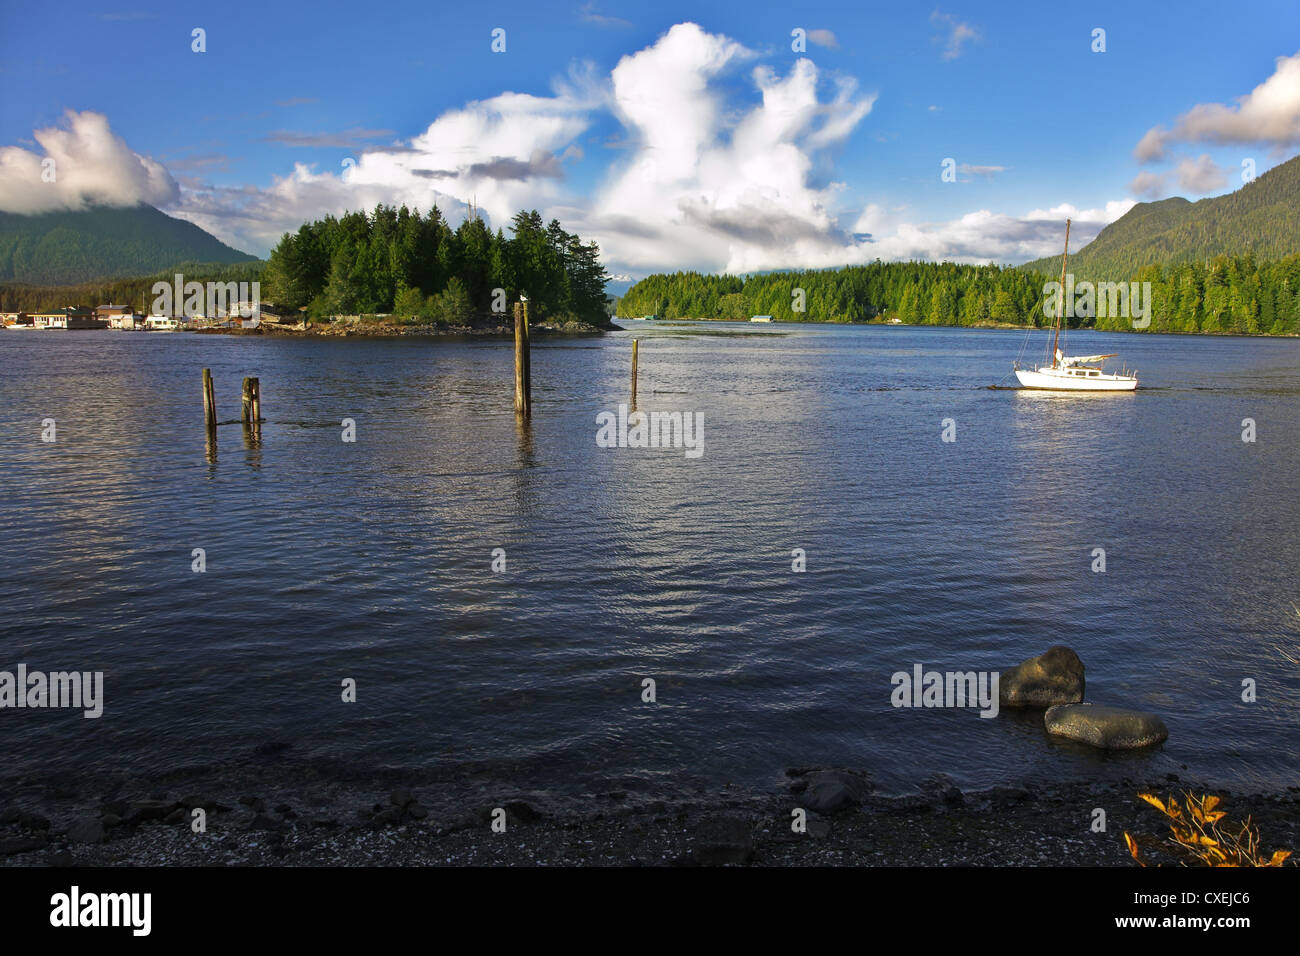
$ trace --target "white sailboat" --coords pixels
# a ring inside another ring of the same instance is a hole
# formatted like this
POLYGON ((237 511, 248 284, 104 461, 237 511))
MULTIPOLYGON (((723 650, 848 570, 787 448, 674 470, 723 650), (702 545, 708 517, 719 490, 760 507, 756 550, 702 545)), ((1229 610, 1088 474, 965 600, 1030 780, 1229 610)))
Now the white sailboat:
POLYGON ((1115 354, 1076 356, 1065 356, 1060 347, 1064 308, 1064 294, 1070 222, 1068 218, 1056 321, 1050 355, 1050 362, 1036 367, 1022 369, 1017 361, 1013 368, 1022 388, 1061 391, 1135 391, 1138 383, 1136 373, 1108 373, 1101 367, 1107 359, 1114 358, 1115 354))

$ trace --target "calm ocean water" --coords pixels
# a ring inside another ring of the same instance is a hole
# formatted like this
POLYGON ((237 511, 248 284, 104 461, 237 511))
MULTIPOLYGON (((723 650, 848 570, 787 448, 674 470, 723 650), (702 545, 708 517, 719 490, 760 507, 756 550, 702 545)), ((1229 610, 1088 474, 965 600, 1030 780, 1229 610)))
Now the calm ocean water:
POLYGON ((770 788, 790 765, 829 764, 867 768, 885 790, 903 791, 938 772, 964 786, 1174 773, 1239 789, 1278 789, 1300 778, 1300 667, 1283 656, 1300 657, 1300 340, 1072 334, 1072 352, 1118 352, 1143 378, 1137 395, 1058 396, 1002 390, 1025 333, 876 327, 639 324, 642 409, 703 413, 705 451, 597 448, 595 416, 627 400, 631 332, 535 344, 533 425, 520 429, 511 408, 512 344, 503 341, 315 340, 96 332, 0 333, 0 668, 103 670, 107 703, 99 721, 66 711, 0 710, 1 777, 136 772, 240 759, 266 740, 291 742, 296 759, 425 770, 469 765, 529 787, 576 791, 614 785, 651 792, 689 784, 770 788), (1045 738, 1039 718, 890 707, 891 674, 919 663, 932 670, 1000 670, 1059 642, 1073 646, 1087 665, 1088 699, 1160 712, 1172 736, 1158 752, 1108 758, 1045 738), (246 447, 239 425, 222 426, 215 461, 207 459, 200 398, 201 367, 212 367, 222 420, 236 417, 241 376, 260 376, 266 418, 261 447, 246 447), (358 703, 340 702, 342 679, 358 681, 358 703), (791 573, 793 548, 806 549, 807 573, 791 573), (645 677, 657 681, 657 704, 640 702, 645 677), (356 443, 340 441, 342 418, 356 420, 356 443), (39 440, 44 418, 57 420, 57 442, 39 440), (191 571, 191 549, 206 549, 206 573, 191 571), (1241 702, 1244 678, 1258 682, 1258 702, 1241 702), (942 419, 955 419, 957 442, 940 441, 942 419), (506 572, 492 573, 492 549, 505 548, 506 572), (1107 573, 1091 571, 1096 547, 1106 549, 1107 573), (1240 439, 1246 417, 1258 423, 1255 444, 1240 439))

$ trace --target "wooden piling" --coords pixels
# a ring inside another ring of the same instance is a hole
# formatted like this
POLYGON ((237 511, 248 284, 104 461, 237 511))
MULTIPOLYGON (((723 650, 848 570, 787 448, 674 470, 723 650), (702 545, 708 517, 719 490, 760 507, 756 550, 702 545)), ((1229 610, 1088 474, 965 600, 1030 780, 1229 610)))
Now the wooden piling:
POLYGON ((637 402, 638 351, 639 340, 635 338, 632 341, 631 380, 631 408, 635 409, 637 402))
POLYGON ((526 304, 517 301, 514 306, 515 334, 515 411, 525 418, 531 418, 530 359, 530 345, 527 324, 526 304))
POLYGON ((530 330, 529 307, 527 299, 523 297, 522 301, 523 311, 523 332, 525 344, 524 357, 524 372, 525 392, 528 397, 529 410, 531 413, 531 335, 530 330))
POLYGON ((255 426, 260 424, 263 420, 261 409, 260 379, 256 377, 248 378, 251 399, 250 406, 250 423, 255 426))
POLYGON ((252 412, 252 379, 246 376, 243 380, 242 391, 241 414, 241 422, 246 426, 251 425, 254 420, 252 412))
POLYGON ((213 385, 211 373, 209 368, 203 368, 202 373, 204 411, 206 431, 211 435, 215 436, 217 423, 213 385))

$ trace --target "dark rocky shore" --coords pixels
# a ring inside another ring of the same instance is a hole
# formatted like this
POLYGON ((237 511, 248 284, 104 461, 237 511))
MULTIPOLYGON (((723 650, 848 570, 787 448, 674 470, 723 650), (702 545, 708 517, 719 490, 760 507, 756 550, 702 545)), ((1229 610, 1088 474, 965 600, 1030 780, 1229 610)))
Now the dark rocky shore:
MULTIPOLYGON (((1006 786, 964 793, 947 777, 930 778, 914 794, 879 794, 869 772, 839 768, 792 768, 766 792, 706 791, 649 794, 634 786, 563 796, 522 791, 508 781, 529 774, 478 765, 418 774, 295 761, 290 743, 269 740, 236 766, 186 769, 144 784, 132 778, 25 782, 0 787, 0 861, 10 865, 469 865, 756 865, 1065 866, 1134 865, 1123 837, 1132 833, 1146 861, 1175 864, 1164 843, 1169 821, 1137 795, 1216 794, 1232 825, 1251 818, 1265 855, 1300 846, 1300 786, 1282 793, 1239 795, 1167 774, 1163 779, 1006 786), (201 809, 206 830, 196 833, 193 820, 201 809)), ((1003 673, 996 692, 1003 707, 1044 711, 1045 729, 1107 751, 1143 749, 1163 743, 1169 733, 1157 715, 1084 702, 1085 666, 1071 649, 1057 645, 1003 673)))
MULTIPOLYGON (((1257 826, 1262 854, 1300 847, 1300 785, 1273 794, 1238 794, 1166 774, 1163 778, 1039 785, 1029 782, 965 793, 946 777, 932 777, 911 794, 883 794, 866 771, 823 767, 791 768, 765 791, 706 790, 649 793, 636 783, 611 782, 608 789, 562 795, 521 790, 513 781, 535 775, 506 766, 464 765, 441 771, 366 770, 350 764, 300 762, 286 741, 268 741, 229 766, 184 768, 149 780, 119 777, 0 781, 0 864, 58 866, 208 866, 639 865, 1132 866, 1123 834, 1132 833, 1145 861, 1177 864, 1167 847, 1168 820, 1137 794, 1182 798, 1184 792, 1219 795, 1227 833, 1248 818, 1257 826)), ((1084 665, 1072 650, 1059 645, 1003 673, 997 692, 1004 707, 1045 711, 1045 730, 1106 750, 1145 749, 1165 741, 1168 731, 1158 716, 1084 701, 1084 665)))
MULTIPOLYGON (((1122 838, 1125 831, 1144 837, 1150 858, 1160 860, 1154 840, 1168 833, 1163 817, 1135 796, 1141 789, 1163 794, 1205 789, 1175 779, 1046 787, 1012 786, 965 794, 945 779, 934 779, 910 796, 879 796, 866 773, 829 769, 792 769, 771 793, 695 792, 661 800, 619 790, 557 798, 500 786, 472 772, 454 779, 407 781, 391 773, 360 775, 286 766, 274 759, 235 772, 180 773, 146 788, 128 781, 112 781, 90 793, 52 784, 7 786, 0 790, 0 863, 11 866, 442 865, 705 865, 1132 866, 1122 838), (192 810, 206 809, 206 833, 192 832, 192 810), (1106 811, 1106 832, 1092 832, 1095 807, 1106 811), (792 809, 806 810, 805 832, 794 832, 792 809), (505 832, 494 832, 491 819, 496 808, 504 812, 505 832)), ((1266 850, 1300 845, 1300 786, 1269 796, 1220 793, 1232 820, 1253 817, 1266 850)))

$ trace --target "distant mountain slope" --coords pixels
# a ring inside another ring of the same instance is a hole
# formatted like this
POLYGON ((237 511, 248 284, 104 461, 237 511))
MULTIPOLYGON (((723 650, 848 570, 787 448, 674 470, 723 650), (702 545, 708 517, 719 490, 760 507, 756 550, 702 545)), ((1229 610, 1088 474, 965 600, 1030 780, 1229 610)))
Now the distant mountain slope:
POLYGON ((154 274, 182 262, 231 263, 250 261, 257 258, 232 248, 191 223, 171 217, 151 206, 141 205, 130 207, 95 207, 81 212, 63 211, 29 216, 0 212, 0 280, 39 284, 71 284, 95 279, 154 274))
MULTIPOLYGON (((1274 168, 1230 194, 1191 202, 1179 197, 1139 204, 1103 230, 1092 242, 1070 255, 1070 270, 1078 279, 1125 281, 1142 266, 1203 262, 1216 256, 1254 254, 1259 260, 1275 260, 1300 251, 1300 155, 1274 168)), ((1027 263, 1020 268, 1055 275, 1061 267, 1059 254, 1027 263)))

